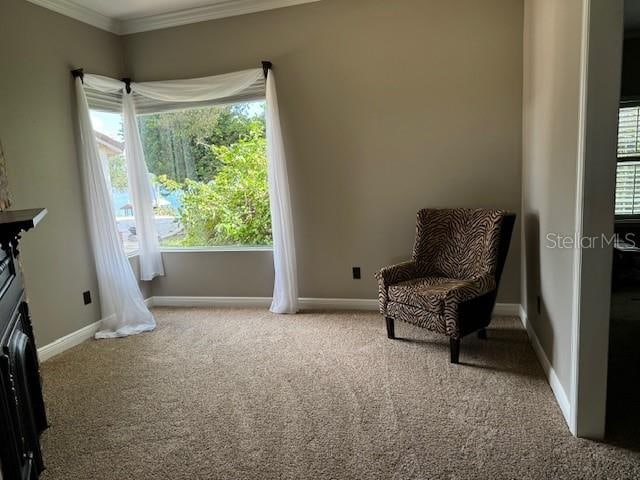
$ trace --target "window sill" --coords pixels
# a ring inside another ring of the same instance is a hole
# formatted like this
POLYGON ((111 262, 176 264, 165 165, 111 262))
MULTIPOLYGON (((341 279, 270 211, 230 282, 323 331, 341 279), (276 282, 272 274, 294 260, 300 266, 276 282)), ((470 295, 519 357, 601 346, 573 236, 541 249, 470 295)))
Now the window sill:
MULTIPOLYGON (((237 252, 273 252, 273 246, 268 246, 244 247, 240 246, 236 247, 232 246, 227 246, 225 247, 165 247, 160 249, 160 253, 214 253, 237 252)), ((139 257, 139 250, 126 253, 127 258, 139 257)))
POLYGON ((220 247, 166 247, 159 249, 163 253, 189 253, 222 252, 273 252, 273 246, 222 246, 220 247))
POLYGON ((615 224, 618 225, 640 224, 640 218, 636 217, 634 218, 616 218, 615 220, 615 224))

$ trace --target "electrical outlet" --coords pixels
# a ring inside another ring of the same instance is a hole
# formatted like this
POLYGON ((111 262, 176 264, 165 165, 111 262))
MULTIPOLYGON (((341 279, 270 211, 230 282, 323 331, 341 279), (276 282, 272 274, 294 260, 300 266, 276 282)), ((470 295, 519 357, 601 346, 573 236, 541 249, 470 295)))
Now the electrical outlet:
POLYGON ((353 275, 353 279, 361 279, 361 271, 360 267, 353 267, 352 271, 353 275))
POLYGON ((541 298, 539 294, 537 297, 537 313, 540 314, 541 314, 541 298))
POLYGON ((84 305, 87 305, 91 303, 92 302, 91 295, 90 291, 86 291, 84 292, 83 293, 83 297, 84 305))

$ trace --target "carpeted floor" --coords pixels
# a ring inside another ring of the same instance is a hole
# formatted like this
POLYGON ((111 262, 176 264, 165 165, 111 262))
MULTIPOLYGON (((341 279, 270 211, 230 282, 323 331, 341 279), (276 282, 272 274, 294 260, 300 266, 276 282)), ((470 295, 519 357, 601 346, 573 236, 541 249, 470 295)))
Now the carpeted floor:
POLYGON ((473 337, 463 340, 460 365, 450 365, 447 339, 405 324, 396 324, 396 333, 405 340, 387 340, 381 317, 375 313, 321 312, 279 317, 258 309, 155 309, 159 327, 155 332, 125 339, 87 342, 41 365, 50 425, 42 440, 47 467, 43 480, 252 479, 631 479, 640 478, 640 454, 617 447, 573 438, 567 430, 549 387, 517 319, 503 317, 493 322, 486 342, 473 337))

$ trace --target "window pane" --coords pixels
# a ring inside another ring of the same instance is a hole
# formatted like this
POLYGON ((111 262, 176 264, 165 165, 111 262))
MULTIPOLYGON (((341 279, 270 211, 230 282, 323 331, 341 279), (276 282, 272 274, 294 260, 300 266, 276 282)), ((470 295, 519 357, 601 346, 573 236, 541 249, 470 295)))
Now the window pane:
POLYGON ((626 162, 619 162, 617 167, 616 184, 615 215, 640 215, 640 161, 628 161, 626 162))
POLYGON ((162 246, 184 247, 233 246, 255 246, 272 245, 271 226, 268 195, 264 109, 264 102, 252 102, 225 106, 217 106, 138 116, 138 121, 147 164, 152 177, 155 216, 162 246))
POLYGON ((135 252, 138 248, 133 210, 131 198, 129 193, 127 171, 124 150, 122 117, 120 114, 97 111, 91 111, 91 118, 95 133, 101 159, 108 166, 107 171, 109 176, 108 180, 110 184, 114 214, 121 243, 125 252, 130 253, 135 252))
POLYGON ((627 107, 619 109, 618 140, 618 157, 623 157, 636 156, 640 155, 640 140, 639 136, 640 124, 640 107, 627 107))

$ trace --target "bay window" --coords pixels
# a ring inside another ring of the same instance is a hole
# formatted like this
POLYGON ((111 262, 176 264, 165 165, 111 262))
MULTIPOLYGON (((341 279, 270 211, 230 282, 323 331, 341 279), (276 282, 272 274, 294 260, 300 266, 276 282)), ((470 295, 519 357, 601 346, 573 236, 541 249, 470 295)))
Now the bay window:
MULTIPOLYGON (((217 105, 138 115, 138 125, 150 178, 155 223, 161 247, 167 248, 254 247, 270 246, 272 242, 267 173, 264 100, 223 105, 217 105)), ((91 116, 101 157, 108 166, 115 217, 121 242, 126 253, 133 253, 138 248, 133 208, 127 180, 127 172, 122 131, 122 117, 120 113, 92 110, 91 116)))

